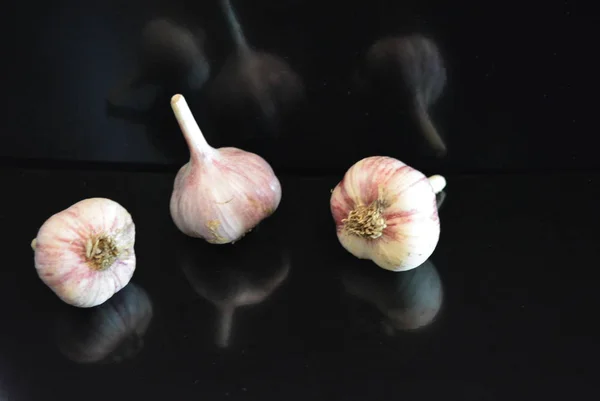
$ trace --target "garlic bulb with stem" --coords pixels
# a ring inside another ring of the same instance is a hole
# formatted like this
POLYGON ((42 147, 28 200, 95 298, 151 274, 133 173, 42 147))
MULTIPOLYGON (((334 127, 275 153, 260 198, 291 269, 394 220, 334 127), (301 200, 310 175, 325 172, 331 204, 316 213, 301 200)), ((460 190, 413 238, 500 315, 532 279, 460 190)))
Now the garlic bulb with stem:
POLYGON ((389 157, 375 156, 363 159, 352 166, 332 192, 330 203, 331 210, 336 226, 338 238, 343 247, 352 254, 361 259, 369 259, 383 269, 394 271, 401 271, 413 269, 428 259, 435 249, 439 239, 440 227, 435 196, 446 186, 445 178, 436 175, 429 178, 399 160, 389 157))
POLYGON ((258 155, 231 147, 215 149, 207 143, 196 121, 183 96, 175 95, 170 103, 190 150, 190 161, 180 169, 175 180, 170 206, 171 216, 177 227, 188 236, 202 238, 211 243, 218 244, 230 243, 239 239, 277 209, 281 199, 281 185, 269 164, 258 155))
POLYGON ((131 216, 125 208, 113 200, 102 198, 92 198, 83 200, 52 216, 41 226, 36 237, 31 244, 35 254, 34 259, 37 272, 42 281, 61 299, 68 304, 79 307, 92 307, 102 304, 128 284, 135 270, 136 258, 134 249, 135 237, 135 227, 131 216))
POLYGON ((131 282, 126 287, 107 302, 95 308, 86 310, 70 310, 59 316, 57 324, 57 342, 62 353, 69 359, 78 363, 93 363, 120 362, 125 359, 130 359, 139 353, 143 347, 143 338, 149 326, 153 316, 153 306, 147 293, 140 287, 131 282))

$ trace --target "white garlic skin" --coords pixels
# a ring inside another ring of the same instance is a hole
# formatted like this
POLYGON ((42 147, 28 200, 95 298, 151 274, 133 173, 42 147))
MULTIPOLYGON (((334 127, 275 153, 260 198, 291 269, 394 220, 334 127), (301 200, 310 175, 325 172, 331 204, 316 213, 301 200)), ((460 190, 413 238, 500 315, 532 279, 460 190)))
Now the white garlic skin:
POLYGON ((33 243, 35 266, 40 279, 63 301, 74 306, 84 308, 97 306, 105 302, 129 283, 136 266, 136 258, 134 249, 135 239, 135 226, 130 215, 125 208, 110 199, 100 198, 92 198, 83 200, 52 216, 42 225, 33 243))
POLYGON ((390 157, 376 156, 360 160, 347 171, 343 179, 333 191, 330 202, 331 210, 336 226, 339 241, 346 250, 358 258, 371 260, 381 268, 392 271, 406 271, 419 266, 429 258, 435 249, 439 240, 440 228, 435 193, 446 184, 442 176, 434 176, 436 185, 441 184, 435 190, 427 177, 420 172, 400 161, 390 157), (379 213, 375 233, 367 232, 361 235, 348 224, 349 213, 358 208, 380 205, 377 209, 379 213))
POLYGON ((238 240, 276 210, 281 200, 281 185, 270 165, 258 155, 231 147, 215 149, 207 143, 184 97, 178 94, 172 97, 171 105, 182 132, 190 150, 190 161, 180 169, 175 180, 170 203, 170 210, 172 218, 179 230, 190 237, 201 238, 212 244, 226 244, 238 240))
POLYGON ((258 155, 235 148, 220 148, 214 157, 204 159, 200 165, 196 166, 194 159, 181 168, 176 178, 170 204, 171 215, 176 226, 185 234, 192 237, 201 238, 212 244, 223 244, 236 241, 270 215, 276 210, 281 200, 281 185, 269 164, 258 155))

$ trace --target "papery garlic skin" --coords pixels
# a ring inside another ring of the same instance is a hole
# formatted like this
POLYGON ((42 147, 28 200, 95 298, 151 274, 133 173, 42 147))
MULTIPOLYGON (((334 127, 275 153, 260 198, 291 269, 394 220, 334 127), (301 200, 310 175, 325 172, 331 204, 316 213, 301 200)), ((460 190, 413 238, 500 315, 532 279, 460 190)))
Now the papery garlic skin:
POLYGON ((85 308, 102 304, 129 283, 136 266, 136 258, 134 249, 135 239, 135 226, 130 215, 125 208, 110 199, 100 198, 91 198, 83 200, 52 216, 42 225, 32 245, 35 252, 34 261, 39 277, 60 299, 73 306, 85 308))
POLYGON ((189 236, 203 239, 212 244, 226 244, 238 240, 276 210, 281 200, 281 185, 270 165, 258 155, 235 148, 226 148, 214 149, 207 144, 182 96, 177 95, 172 98, 172 105, 181 128, 190 148, 191 160, 180 169, 175 180, 170 203, 170 210, 173 221, 180 231, 189 236))
POLYGON ((172 218, 178 228, 188 236, 203 238, 208 242, 218 244, 228 243, 237 240, 276 210, 281 200, 281 186, 272 169, 264 160, 257 155, 234 148, 220 148, 220 156, 216 159, 206 160, 200 169, 195 170, 189 163, 180 169, 175 181, 170 207, 172 218))
POLYGON ((435 191, 427 176, 400 161, 390 157, 376 156, 362 159, 351 167, 333 191, 330 202, 331 210, 336 226, 338 238, 343 247, 352 254, 361 259, 369 259, 384 269, 392 271, 404 271, 412 269, 420 265, 428 259, 435 249, 439 240, 440 228, 435 194, 445 186, 445 179, 439 175, 433 182, 436 186, 435 191))

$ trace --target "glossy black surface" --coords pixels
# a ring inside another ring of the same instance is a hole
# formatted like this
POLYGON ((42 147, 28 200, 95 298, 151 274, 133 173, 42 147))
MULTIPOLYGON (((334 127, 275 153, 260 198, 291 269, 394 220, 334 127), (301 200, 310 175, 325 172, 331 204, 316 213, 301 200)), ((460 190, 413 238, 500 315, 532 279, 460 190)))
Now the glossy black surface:
POLYGON ((236 245, 211 246, 180 234, 169 217, 168 204, 174 176, 166 174, 89 171, 0 170, 0 182, 9 190, 0 199, 0 222, 4 230, 0 290, 3 318, 0 333, 0 389, 8 400, 142 400, 251 399, 320 400, 343 399, 477 400, 597 398, 598 329, 597 259, 599 175, 449 176, 445 201, 440 211, 442 237, 433 257, 422 266, 408 273, 388 273, 365 261, 354 260, 338 243, 329 209, 330 190, 341 177, 314 179, 281 176, 284 197, 278 211, 236 245), (45 219, 84 197, 105 196, 122 203, 133 216, 137 230, 136 251, 138 262, 132 284, 100 308, 79 311, 62 303, 36 276, 30 242, 45 219))
POLYGON ((232 0, 239 27, 218 1, 142 0, 89 2, 59 0, 40 4, 9 2, 0 13, 4 107, 0 108, 0 224, 4 231, 0 272, 0 400, 375 400, 499 400, 598 399, 597 258, 600 183, 598 149, 592 145, 597 126, 594 96, 598 83, 597 14, 575 1, 472 3, 380 0, 352 3, 309 0, 232 0), (393 156, 427 173, 448 173, 446 199, 440 214, 443 236, 432 258, 412 272, 392 274, 351 256, 338 244, 329 210, 330 191, 351 164, 372 154, 393 156), (177 232, 167 208, 176 169, 188 160, 187 148, 169 106, 169 97, 178 92, 185 95, 209 142, 215 147, 234 146, 260 154, 273 166, 283 185, 283 201, 276 213, 236 245, 211 246, 177 232), (130 284, 101 307, 80 311, 61 302, 36 276, 30 242, 46 218, 82 199, 97 196, 112 198, 130 210, 137 227, 137 270, 130 284))
POLYGON ((248 44, 278 59, 282 63, 267 62, 255 68, 246 63, 240 70, 263 77, 288 67, 296 82, 271 88, 275 101, 272 105, 262 91, 254 102, 238 81, 227 79, 235 69, 234 45, 218 1, 107 0, 92 4, 74 0, 59 0, 32 7, 29 2, 10 2, 0 13, 3 83, 7 103, 0 112, 0 160, 29 159, 134 163, 163 166, 180 166, 187 157, 184 142, 171 113, 167 99, 177 91, 186 94, 210 143, 216 146, 230 145, 258 152, 280 172, 341 173, 358 159, 376 154, 390 155, 421 168, 460 172, 598 169, 600 160, 592 143, 596 126, 593 99, 598 83, 598 63, 594 50, 597 27, 595 12, 576 1, 546 1, 543 6, 526 2, 506 1, 492 5, 471 2, 468 6, 445 1, 411 1, 377 0, 347 4, 318 0, 274 0, 232 1, 248 44), (430 38, 439 49, 447 78, 438 100, 428 108, 431 119, 448 148, 446 158, 437 158, 424 140, 411 103, 412 98, 394 86, 403 69, 400 65, 374 75, 388 92, 367 79, 374 66, 369 64, 369 48, 382 39, 417 34, 430 38), (157 69, 154 58, 140 55, 143 26, 155 18, 168 18, 186 27, 196 36, 198 50, 193 74, 188 77, 177 68, 157 69), (116 107, 107 107, 108 96, 139 71, 140 58, 151 64, 151 84, 132 91, 123 91, 116 107))

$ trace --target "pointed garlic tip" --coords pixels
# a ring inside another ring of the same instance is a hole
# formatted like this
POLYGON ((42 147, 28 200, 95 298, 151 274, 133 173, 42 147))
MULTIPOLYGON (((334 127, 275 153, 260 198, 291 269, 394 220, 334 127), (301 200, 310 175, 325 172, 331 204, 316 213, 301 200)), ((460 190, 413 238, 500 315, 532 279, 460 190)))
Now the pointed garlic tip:
POLYGON ((181 94, 176 94, 171 99, 171 106, 179 125, 188 145, 192 159, 200 159, 212 157, 217 151, 208 144, 196 121, 196 120, 185 99, 181 94))
POLYGON ((34 238, 31 243, 31 247, 33 250, 34 251, 36 250, 37 238, 34 238))
POLYGON ((446 186, 446 180, 443 176, 439 175, 434 175, 428 178, 429 182, 433 189, 436 194, 437 194, 443 190, 446 186))

